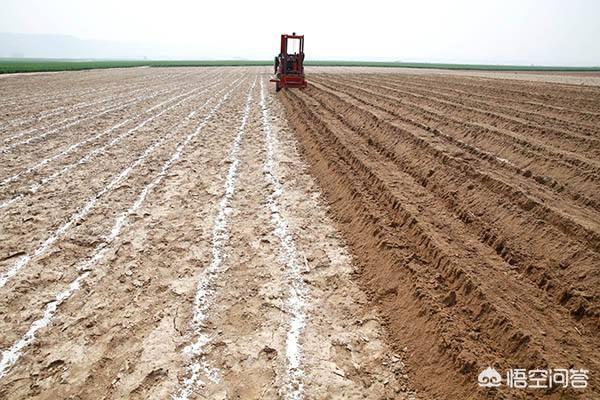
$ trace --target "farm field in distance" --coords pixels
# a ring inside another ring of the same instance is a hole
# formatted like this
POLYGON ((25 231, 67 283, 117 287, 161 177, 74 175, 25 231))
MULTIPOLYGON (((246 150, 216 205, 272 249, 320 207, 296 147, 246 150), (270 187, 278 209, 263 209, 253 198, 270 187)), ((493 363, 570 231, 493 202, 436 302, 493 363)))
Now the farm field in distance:
POLYGON ((271 66, 205 66, 201 68, 133 68, 0 76, 0 389, 1 399, 104 398, 249 399, 307 398, 388 399, 491 398, 597 398, 600 394, 600 302, 600 78, 597 73, 456 71, 326 66, 307 67, 308 89, 274 92, 271 66), (509 391, 477 388, 477 375, 490 364, 502 372, 509 368, 579 368, 592 370, 587 390, 509 391))
MULTIPOLYGON (((20 58, 0 58, 0 75, 10 73, 71 71, 97 69, 116 68, 147 67, 207 67, 230 66, 272 66, 272 60, 100 60, 50 59, 20 58)), ((546 66, 500 65, 460 64, 438 63, 397 62, 375 61, 352 61, 306 60, 305 65, 315 67, 366 67, 422 69, 426 70, 437 69, 467 71, 507 71, 520 72, 573 73, 578 74, 585 73, 600 77, 600 67, 568 67, 546 66)))

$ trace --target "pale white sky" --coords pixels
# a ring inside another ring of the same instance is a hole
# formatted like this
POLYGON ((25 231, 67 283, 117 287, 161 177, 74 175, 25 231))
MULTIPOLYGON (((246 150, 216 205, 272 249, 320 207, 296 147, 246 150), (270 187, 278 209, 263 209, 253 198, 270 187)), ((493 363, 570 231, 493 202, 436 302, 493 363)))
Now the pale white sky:
POLYGON ((125 0, 0 0, 0 32, 59 34, 71 35, 84 39, 96 39, 151 44, 155 52, 150 57, 181 58, 226 58, 271 59, 278 51, 278 34, 295 31, 306 35, 306 52, 309 59, 384 60, 476 63, 559 65, 600 65, 600 0, 509 0, 489 1, 481 0, 343 1, 309 0, 288 2, 297 6, 281 7, 286 1, 276 0, 259 1, 125 0))

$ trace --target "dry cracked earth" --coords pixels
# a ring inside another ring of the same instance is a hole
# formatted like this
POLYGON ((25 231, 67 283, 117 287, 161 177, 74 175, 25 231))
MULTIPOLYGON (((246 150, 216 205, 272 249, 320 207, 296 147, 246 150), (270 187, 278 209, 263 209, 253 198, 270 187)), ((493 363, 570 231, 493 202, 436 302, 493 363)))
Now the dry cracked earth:
POLYGON ((414 72, 393 73, 361 69, 313 68, 308 90, 274 93, 268 68, 144 68, 7 76, 0 80, 0 398, 15 399, 315 399, 597 398, 600 394, 599 324, 600 198, 600 92, 595 77, 500 76, 414 72), (476 375, 489 364, 497 368, 588 368, 591 372, 587 389, 520 390, 478 388, 476 375))

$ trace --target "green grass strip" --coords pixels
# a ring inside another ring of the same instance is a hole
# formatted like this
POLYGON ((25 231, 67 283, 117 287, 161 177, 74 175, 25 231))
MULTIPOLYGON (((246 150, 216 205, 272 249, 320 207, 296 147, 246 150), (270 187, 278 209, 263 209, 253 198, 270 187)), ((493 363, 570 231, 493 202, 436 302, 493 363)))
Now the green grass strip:
MULTIPOLYGON (((270 66, 274 63, 270 60, 212 60, 208 61, 196 60, 178 60, 170 61, 142 60, 76 60, 54 59, 18 59, 0 58, 0 73, 46 72, 51 71, 69 71, 93 69, 139 67, 145 66, 152 67, 178 67, 229 66, 270 66)), ((527 71, 588 72, 600 72, 600 67, 572 67, 501 65, 465 64, 423 63, 397 62, 343 61, 306 61, 306 66, 329 66, 362 67, 414 68, 426 68, 456 70, 509 71, 527 71)))

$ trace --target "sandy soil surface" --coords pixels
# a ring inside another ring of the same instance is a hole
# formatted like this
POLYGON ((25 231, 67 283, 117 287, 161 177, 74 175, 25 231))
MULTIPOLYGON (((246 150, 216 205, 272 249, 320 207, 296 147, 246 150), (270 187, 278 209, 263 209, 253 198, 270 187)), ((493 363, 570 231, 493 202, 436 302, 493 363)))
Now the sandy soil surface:
POLYGON ((556 83, 574 85, 600 86, 600 72, 575 72, 567 71, 563 72, 549 71, 515 71, 515 72, 503 71, 450 70, 421 68, 394 68, 372 67, 306 67, 307 73, 328 73, 345 74, 368 73, 400 75, 431 75, 458 76, 467 79, 471 77, 481 78, 495 79, 507 79, 512 80, 556 83))
POLYGON ((77 73, 15 76, 0 80, 0 299, 0 397, 10 399, 163 399, 302 399, 417 399, 410 380, 414 370, 405 363, 411 349, 391 340, 372 297, 361 288, 352 258, 297 148, 296 137, 268 80, 268 68, 110 69, 77 73))
POLYGON ((308 90, 275 93, 268 81, 270 68, 228 68, 128 69, 13 76, 0 80, 0 392, 0 398, 145 399, 400 399, 513 398, 592 399, 600 397, 600 296, 600 90, 592 84, 578 85, 531 80, 499 79, 445 71, 404 70, 310 69, 308 90), (477 374, 490 365, 501 371, 511 368, 575 368, 591 370, 588 389, 518 390, 477 388, 477 374))
POLYGON ((377 302, 396 349, 407 345, 415 383, 421 395, 436 398, 599 398, 600 344, 600 122, 600 88, 434 74, 390 74, 312 73, 308 90, 283 92, 289 122, 299 136, 301 149, 329 203, 337 225, 348 242, 368 292, 377 302), (559 389, 548 392, 541 390, 475 390, 478 373, 491 365, 502 371, 512 368, 574 368, 591 370, 587 390, 559 389))

